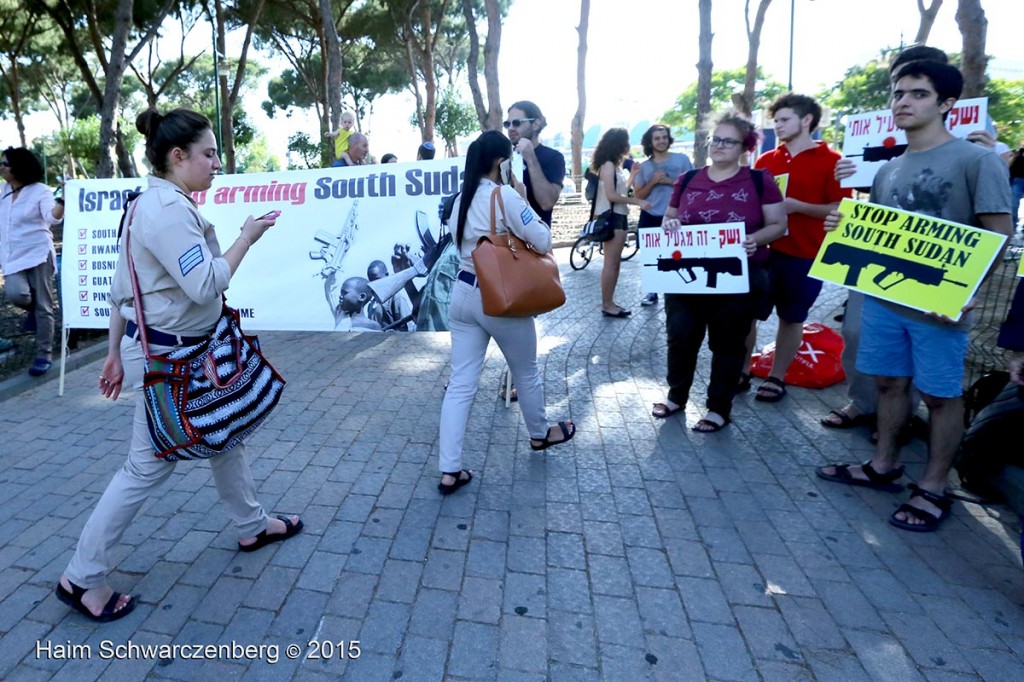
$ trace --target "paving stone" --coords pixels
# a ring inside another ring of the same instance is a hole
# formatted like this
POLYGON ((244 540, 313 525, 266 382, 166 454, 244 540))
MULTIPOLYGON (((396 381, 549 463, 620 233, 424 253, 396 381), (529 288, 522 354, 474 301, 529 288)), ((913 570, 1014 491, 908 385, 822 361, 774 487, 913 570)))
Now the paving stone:
POLYGON ((450 641, 454 627, 459 596, 452 592, 423 588, 418 593, 414 603, 409 625, 409 632, 423 637, 434 638, 450 641))
POLYGON ((502 608, 504 613, 537 618, 545 618, 547 602, 547 589, 545 577, 530 574, 510 572, 506 574, 504 590, 504 600, 502 608))
POLYGON ((753 662, 736 627, 736 626, 711 623, 696 622, 692 624, 695 642, 704 669, 709 678, 728 680, 749 680, 754 674, 753 662))
POLYGON ((511 615, 502 619, 500 630, 500 664, 503 669, 509 669, 542 673, 547 671, 548 651, 547 643, 548 637, 545 621, 537 619, 511 615))
POLYGON ((499 654, 499 628, 496 626, 460 621, 456 623, 449 658, 448 675, 476 679, 495 679, 499 654))
POLYGON ((692 635, 678 592, 673 589, 650 588, 637 586, 637 601, 642 624, 645 632, 649 635, 658 635, 664 637, 690 639, 692 635))
POLYGON ((501 580, 471 577, 467 577, 464 581, 459 597, 458 619, 497 625, 501 619, 503 596, 503 586, 501 580))

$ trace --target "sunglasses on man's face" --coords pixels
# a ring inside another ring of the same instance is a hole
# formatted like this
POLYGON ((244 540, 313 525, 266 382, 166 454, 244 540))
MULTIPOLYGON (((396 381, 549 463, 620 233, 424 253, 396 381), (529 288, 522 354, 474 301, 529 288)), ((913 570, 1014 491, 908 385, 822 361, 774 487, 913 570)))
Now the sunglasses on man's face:
POLYGON ((509 120, 503 122, 504 129, 508 129, 511 127, 519 128, 522 124, 532 122, 536 120, 536 118, 517 118, 509 120))

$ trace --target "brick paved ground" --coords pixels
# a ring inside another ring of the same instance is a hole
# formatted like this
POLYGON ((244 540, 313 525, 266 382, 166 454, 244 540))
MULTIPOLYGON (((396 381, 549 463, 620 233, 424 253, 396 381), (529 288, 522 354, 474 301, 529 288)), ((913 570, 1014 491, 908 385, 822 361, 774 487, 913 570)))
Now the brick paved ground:
MULTIPOLYGON (((263 334, 264 348, 290 381, 282 406, 249 444, 262 501, 273 512, 303 514, 307 531, 289 542, 251 554, 238 554, 206 465, 183 463, 124 536, 114 587, 142 595, 138 610, 117 624, 96 627, 58 602, 51 592, 93 504, 124 457, 131 403, 102 401, 93 389, 99 361, 69 374, 66 396, 57 399, 53 381, 0 402, 0 678, 8 680, 329 680, 598 680, 979 680, 1020 679, 1024 655, 1024 583, 1017 546, 1018 524, 1005 509, 956 503, 954 517, 935 535, 897 531, 884 521, 903 497, 818 482, 812 468, 829 461, 866 459, 870 447, 863 432, 827 432, 818 418, 843 402, 840 387, 818 392, 796 389, 777 406, 739 399, 733 426, 712 437, 690 432, 698 408, 663 422, 649 417, 649 403, 661 398, 665 345, 661 310, 636 307, 629 321, 599 316, 599 259, 585 271, 564 273, 570 304, 543 319, 543 367, 550 418, 574 418, 580 431, 571 445, 533 454, 517 408, 506 410, 496 395, 503 364, 495 350, 488 360, 467 435, 466 464, 478 472, 473 484, 444 500, 435 490, 438 413, 447 372, 448 340, 444 335, 263 334), (131 643, 278 645, 280 661, 104 658, 104 650, 131 643), (91 660, 59 660, 35 652, 47 645, 89 645, 91 660), (337 642, 359 641, 358 660, 339 658, 337 642), (285 658, 288 643, 301 647, 298 660, 285 658), (311 639, 328 660, 309 656, 311 639)), ((638 263, 623 267, 620 302, 639 300, 638 263)), ((843 296, 835 290, 823 297, 817 319, 830 320, 843 296)), ((924 447, 918 441, 906 450, 911 475, 921 472, 924 447)))

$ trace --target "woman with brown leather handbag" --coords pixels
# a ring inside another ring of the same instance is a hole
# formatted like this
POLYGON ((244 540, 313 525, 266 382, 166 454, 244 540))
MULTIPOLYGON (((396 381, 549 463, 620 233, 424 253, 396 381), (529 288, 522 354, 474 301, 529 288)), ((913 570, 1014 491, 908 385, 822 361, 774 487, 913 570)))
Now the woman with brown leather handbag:
POLYGON ((494 338, 507 362, 516 385, 520 407, 529 431, 531 449, 540 450, 569 441, 575 434, 575 424, 567 420, 549 427, 545 412, 543 382, 537 368, 537 336, 533 317, 494 316, 485 314, 473 253, 481 239, 491 235, 491 215, 495 216, 494 229, 498 236, 509 231, 527 243, 536 253, 545 254, 551 250, 551 230, 527 203, 524 186, 513 179, 513 186, 501 184, 500 163, 512 156, 510 141, 497 131, 487 131, 468 147, 462 190, 452 210, 457 217, 455 243, 460 250, 461 261, 449 308, 452 349, 451 377, 441 410, 439 466, 442 476, 437 488, 445 496, 470 482, 473 476, 470 470, 462 468, 461 456, 466 427, 490 339, 494 338), (492 213, 498 197, 499 193, 505 211, 492 213))

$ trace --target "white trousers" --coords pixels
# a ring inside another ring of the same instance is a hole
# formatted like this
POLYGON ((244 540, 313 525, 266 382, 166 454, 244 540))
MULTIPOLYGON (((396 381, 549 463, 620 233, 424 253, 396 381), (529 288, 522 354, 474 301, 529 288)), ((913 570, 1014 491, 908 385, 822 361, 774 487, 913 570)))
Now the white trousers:
POLYGON ((461 456, 468 417, 477 390, 489 340, 494 337, 510 369, 517 393, 519 406, 531 438, 542 439, 547 437, 548 426, 545 411, 543 383, 538 371, 536 329, 533 317, 516 318, 487 316, 483 311, 479 288, 457 279, 453 288, 449 311, 449 324, 451 331, 451 376, 441 409, 439 468, 441 472, 456 472, 462 470, 461 456))
MULTIPOLYGON (((107 575, 113 568, 111 553, 144 502, 153 491, 169 477, 176 463, 156 458, 149 434, 142 388, 144 357, 140 342, 122 336, 120 349, 124 372, 123 386, 134 389, 136 399, 130 448, 125 464, 113 477, 84 527, 74 554, 64 574, 71 582, 88 590, 103 585, 107 575)), ((241 444, 209 460, 213 477, 221 500, 229 516, 238 528, 239 538, 251 537, 266 529, 268 517, 256 498, 256 487, 245 454, 245 444, 241 444)), ((150 345, 152 354, 165 353, 170 347, 150 345)), ((170 516, 176 510, 164 510, 170 516)), ((190 461, 184 466, 195 466, 190 461)))

